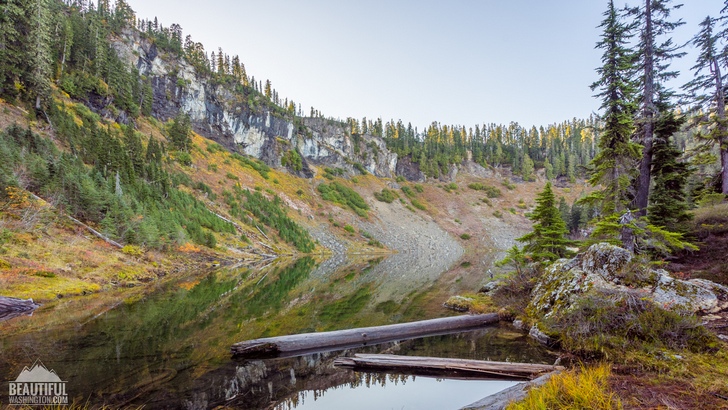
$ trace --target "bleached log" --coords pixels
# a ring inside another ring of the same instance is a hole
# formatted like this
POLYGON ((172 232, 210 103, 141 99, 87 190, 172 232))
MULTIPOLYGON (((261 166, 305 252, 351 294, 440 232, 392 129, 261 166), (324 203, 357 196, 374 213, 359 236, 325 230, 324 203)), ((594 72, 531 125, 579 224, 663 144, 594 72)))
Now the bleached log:
POLYGON ((309 333, 257 339, 235 343, 231 348, 233 356, 280 355, 292 355, 374 344, 418 337, 461 332, 478 328, 499 322, 499 314, 464 315, 389 325, 324 332, 309 333))

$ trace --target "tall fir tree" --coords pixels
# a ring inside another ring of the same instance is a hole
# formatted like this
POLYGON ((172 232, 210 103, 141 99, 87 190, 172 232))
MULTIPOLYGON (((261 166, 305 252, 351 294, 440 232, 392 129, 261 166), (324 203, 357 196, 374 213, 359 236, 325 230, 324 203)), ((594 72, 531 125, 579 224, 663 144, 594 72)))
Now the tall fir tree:
POLYGON ((633 119, 636 109, 634 99, 636 91, 633 75, 635 68, 633 64, 633 53, 627 46, 634 26, 624 23, 611 0, 604 14, 605 18, 600 26, 603 30, 602 38, 596 47, 604 50, 602 57, 603 65, 596 70, 601 77, 591 85, 592 90, 601 90, 596 96, 602 99, 601 109, 605 111, 602 115, 603 124, 598 142, 599 152, 591 161, 589 184, 603 188, 586 198, 586 202, 591 202, 600 209, 602 216, 625 211, 632 199, 632 194, 629 189, 639 154, 639 146, 630 140, 635 130, 633 119))
POLYGON ((694 78, 683 86, 693 106, 692 111, 698 123, 706 128, 708 132, 701 132, 696 136, 718 145, 721 167, 721 193, 728 195, 728 120, 726 116, 726 103, 725 88, 728 78, 728 69, 725 58, 728 54, 728 43, 722 51, 720 45, 720 36, 728 37, 728 30, 716 32, 715 26, 718 20, 708 16, 700 24, 701 30, 692 38, 692 43, 699 51, 695 65, 691 68, 694 72, 694 78))
POLYGON ((669 36, 673 30, 683 24, 682 20, 670 21, 670 15, 673 9, 677 9, 683 5, 670 6, 671 0, 644 0, 644 7, 631 9, 640 27, 640 32, 638 48, 638 64, 642 72, 639 78, 640 104, 639 108, 640 112, 637 131, 635 135, 636 140, 643 146, 638 178, 635 182, 636 190, 633 204, 640 216, 646 215, 650 191, 655 125, 660 115, 658 108, 658 101, 667 101, 674 93, 665 86, 667 81, 676 77, 678 72, 669 70, 670 60, 681 57, 686 53, 679 52, 681 46, 675 44, 669 36))
POLYGON ((533 230, 527 234, 517 239, 517 241, 525 243, 524 250, 533 260, 542 264, 546 264, 559 258, 570 256, 572 253, 568 248, 574 242, 566 238, 568 231, 565 223, 556 205, 556 200, 549 181, 542 192, 537 196, 536 201, 537 205, 529 217, 530 220, 534 221, 533 230))
POLYGON ((669 112, 662 115, 656 126, 653 163, 654 187, 651 193, 650 204, 648 210, 648 220, 654 225, 663 227, 670 231, 680 232, 685 230, 683 223, 689 220, 688 207, 685 197, 685 188, 689 172, 688 164, 680 161, 681 152, 675 146, 672 140, 673 135, 680 130, 681 126, 685 123, 685 119, 676 117, 674 113, 669 112))
POLYGON ((16 0, 6 0, 2 6, 2 12, 0 12, 0 95, 9 95, 14 96, 18 93, 15 85, 21 74, 21 64, 24 59, 22 48, 23 35, 22 34, 22 25, 26 20, 25 12, 23 8, 23 2, 16 0))
POLYGON ((28 2, 28 17, 30 21, 29 33, 28 54, 28 62, 30 67, 30 71, 28 80, 29 90, 31 98, 35 100, 35 108, 39 111, 42 107, 42 102, 46 100, 50 97, 51 90, 50 79, 52 70, 52 66, 50 29, 51 19, 48 0, 33 0, 28 2))

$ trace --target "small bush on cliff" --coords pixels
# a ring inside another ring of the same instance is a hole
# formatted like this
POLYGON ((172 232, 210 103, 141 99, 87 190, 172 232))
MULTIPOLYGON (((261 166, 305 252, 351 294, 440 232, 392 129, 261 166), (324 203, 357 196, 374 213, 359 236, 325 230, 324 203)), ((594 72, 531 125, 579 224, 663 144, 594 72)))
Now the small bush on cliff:
POLYGON ((330 184, 320 184, 317 189, 322 195, 323 199, 348 206, 354 210, 359 216, 366 217, 369 207, 362 197, 354 190, 338 182, 333 182, 330 184))
POLYGON ((374 196, 377 200, 388 203, 392 203, 397 197, 395 193, 387 188, 383 188, 381 192, 376 192, 375 191, 374 196))

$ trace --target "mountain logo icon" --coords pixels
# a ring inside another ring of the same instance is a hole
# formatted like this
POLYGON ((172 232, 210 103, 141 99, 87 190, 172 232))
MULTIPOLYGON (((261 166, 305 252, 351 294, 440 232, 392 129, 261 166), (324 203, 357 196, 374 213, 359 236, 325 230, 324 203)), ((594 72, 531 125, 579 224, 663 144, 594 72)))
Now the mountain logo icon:
POLYGON ((29 369, 26 365, 24 368, 14 382, 39 382, 56 383, 63 382, 54 370, 48 370, 39 359, 29 369))
POLYGON ((26 366, 21 372, 15 380, 8 383, 9 388, 8 395, 10 405, 68 405, 68 396, 66 392, 66 382, 59 377, 54 370, 49 370, 39 359, 30 368, 26 366))

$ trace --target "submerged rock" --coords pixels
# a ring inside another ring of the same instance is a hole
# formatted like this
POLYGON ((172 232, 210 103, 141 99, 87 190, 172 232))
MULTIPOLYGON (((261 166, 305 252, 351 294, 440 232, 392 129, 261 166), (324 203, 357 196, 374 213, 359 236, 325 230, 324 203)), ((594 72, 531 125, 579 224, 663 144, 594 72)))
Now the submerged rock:
POLYGON ((562 259, 549 266, 534 288, 528 309, 533 315, 547 318, 557 312, 569 310, 581 296, 589 292, 618 292, 626 293, 649 300, 667 310, 704 314, 714 313, 728 309, 728 288, 704 279, 684 280, 673 278, 665 270, 655 270, 640 264, 632 263, 632 255, 629 251, 610 244, 602 243, 593 245, 585 252, 572 259, 562 259))
POLYGON ((548 346, 554 346, 557 342, 557 340, 551 337, 542 331, 535 325, 531 327, 529 332, 529 336, 537 341, 542 344, 548 346))

